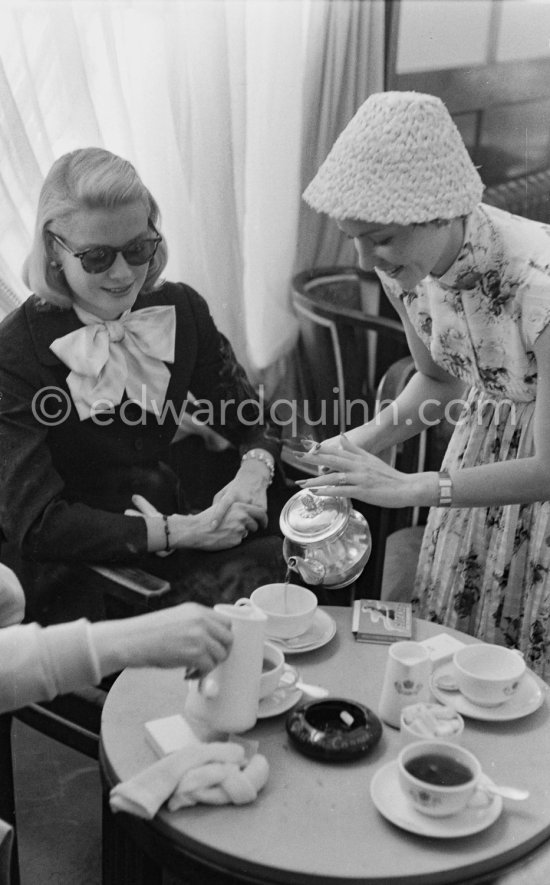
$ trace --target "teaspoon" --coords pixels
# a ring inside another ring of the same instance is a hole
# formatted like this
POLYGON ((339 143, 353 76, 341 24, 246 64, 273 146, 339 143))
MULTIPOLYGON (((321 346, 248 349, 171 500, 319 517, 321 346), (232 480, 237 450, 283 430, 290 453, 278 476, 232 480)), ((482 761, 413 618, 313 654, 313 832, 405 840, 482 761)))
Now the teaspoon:
POLYGON ((513 787, 496 785, 488 782, 484 782, 479 786, 484 792, 513 800, 520 801, 526 800, 530 795, 529 791, 513 787))

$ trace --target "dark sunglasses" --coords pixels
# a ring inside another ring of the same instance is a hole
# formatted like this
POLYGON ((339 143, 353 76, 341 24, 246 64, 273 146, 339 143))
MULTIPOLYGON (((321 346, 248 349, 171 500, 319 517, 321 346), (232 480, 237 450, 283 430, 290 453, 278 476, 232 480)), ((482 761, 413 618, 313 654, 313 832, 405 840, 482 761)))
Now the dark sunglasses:
POLYGON ((150 221, 149 225, 155 233, 155 237, 134 240, 122 247, 116 248, 106 245, 92 247, 82 251, 75 252, 70 249, 60 236, 48 229, 50 235, 62 248, 81 261, 82 268, 89 274, 96 274, 108 270, 114 263, 118 254, 121 253, 129 266, 140 266, 152 260, 162 239, 162 237, 150 221))

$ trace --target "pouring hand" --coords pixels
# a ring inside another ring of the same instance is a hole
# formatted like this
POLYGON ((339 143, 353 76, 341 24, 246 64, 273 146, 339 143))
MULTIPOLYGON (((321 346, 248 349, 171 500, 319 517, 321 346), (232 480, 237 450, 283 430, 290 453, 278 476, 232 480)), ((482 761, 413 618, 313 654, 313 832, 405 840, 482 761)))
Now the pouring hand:
POLYGON ((377 457, 351 443, 342 433, 341 438, 341 450, 337 453, 325 453, 322 449, 310 455, 317 463, 331 471, 319 477, 298 481, 300 486, 327 496, 354 498, 374 505, 393 508, 399 508, 409 506, 431 506, 438 498, 438 475, 433 471, 433 482, 426 483, 427 474, 407 474, 393 468, 377 457))

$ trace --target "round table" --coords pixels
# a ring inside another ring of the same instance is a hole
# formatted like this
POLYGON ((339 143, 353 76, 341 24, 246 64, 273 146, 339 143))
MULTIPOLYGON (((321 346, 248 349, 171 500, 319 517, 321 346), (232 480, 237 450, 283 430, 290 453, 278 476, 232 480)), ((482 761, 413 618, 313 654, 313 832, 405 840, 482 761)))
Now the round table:
MULTIPOLYGON (((172 813, 161 811, 151 823, 122 814, 112 815, 105 799, 105 880, 120 885, 137 879, 114 862, 114 829, 140 846, 151 867, 142 881, 152 885, 160 865, 174 872, 195 871, 197 883, 239 881, 293 885, 377 885, 464 882, 501 869, 531 851, 550 835, 550 726, 547 686, 542 706, 527 717, 507 722, 484 722, 467 718, 462 744, 477 754, 486 773, 497 783, 510 783, 530 790, 530 798, 521 804, 505 800, 502 815, 487 829, 475 835, 449 839, 427 838, 409 833, 384 819, 370 798, 370 782, 380 767, 396 757, 402 744, 400 732, 385 725, 381 741, 368 756, 352 762, 327 764, 302 756, 289 741, 285 728, 285 715, 260 720, 246 736, 257 741, 270 766, 269 782, 253 804, 242 806, 197 806, 172 813)), ((145 737, 145 721, 182 712, 186 688, 181 670, 125 670, 113 685, 104 707, 101 737, 101 766, 106 790, 120 780, 125 780, 157 760, 145 737)), ((351 608, 328 607, 324 609, 337 623, 337 633, 327 646, 286 659, 298 668, 304 681, 325 685, 333 695, 357 700, 376 712, 389 646, 356 642, 351 633, 351 608)), ((443 631, 440 626, 415 620, 413 638, 422 639, 443 631)), ((474 639, 446 629, 466 643, 474 639)))

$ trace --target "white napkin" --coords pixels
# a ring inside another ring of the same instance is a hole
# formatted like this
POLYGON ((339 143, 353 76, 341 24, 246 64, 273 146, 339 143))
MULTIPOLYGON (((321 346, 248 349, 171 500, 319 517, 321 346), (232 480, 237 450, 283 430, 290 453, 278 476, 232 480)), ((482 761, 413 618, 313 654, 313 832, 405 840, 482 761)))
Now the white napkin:
POLYGON ((245 748, 241 745, 229 742, 196 743, 191 744, 165 757, 128 780, 117 785, 110 791, 110 807, 113 812, 123 811, 151 820, 166 801, 170 811, 200 803, 213 804, 244 804, 255 800, 268 779, 269 767, 266 758, 257 753, 247 762, 245 748))

